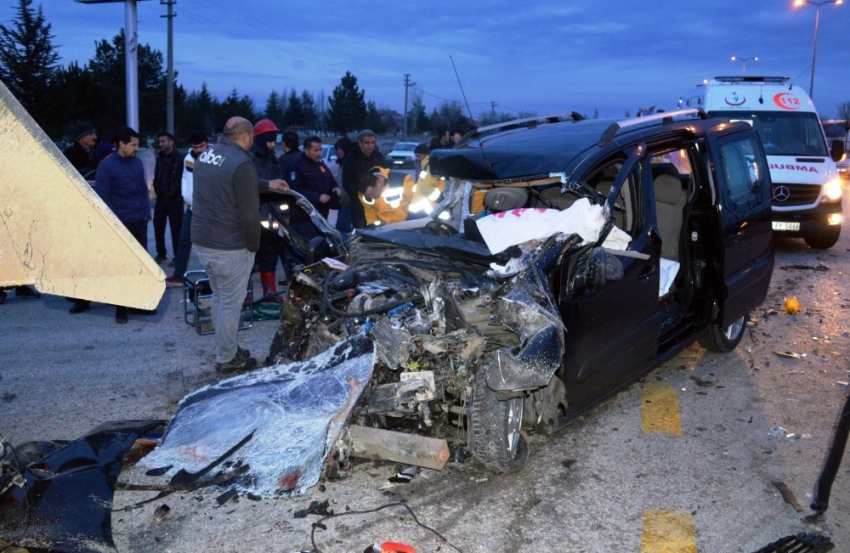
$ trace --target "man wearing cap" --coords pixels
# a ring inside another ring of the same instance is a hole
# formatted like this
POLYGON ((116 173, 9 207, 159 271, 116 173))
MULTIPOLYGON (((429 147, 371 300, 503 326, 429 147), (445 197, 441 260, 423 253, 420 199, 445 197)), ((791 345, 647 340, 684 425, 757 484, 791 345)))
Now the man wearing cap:
POLYGON ((95 176, 96 164, 94 160, 94 149, 97 139, 97 132, 93 125, 84 121, 80 121, 73 127, 74 143, 62 152, 70 162, 80 173, 84 179, 92 180, 95 176))
POLYGON ((362 176, 358 183, 358 196, 364 212, 364 217, 366 224, 371 226, 406 221, 408 214, 408 210, 414 195, 415 184, 409 175, 405 175, 400 199, 389 201, 384 197, 384 192, 387 186, 389 177, 389 169, 374 166, 370 172, 362 176))
MULTIPOLYGON (((299 160, 294 164, 292 173, 295 178, 290 180, 290 187, 304 196, 319 212, 323 217, 327 218, 331 209, 339 209, 339 202, 342 194, 330 170, 321 159, 322 153, 322 140, 317 136, 310 136, 303 142, 303 152, 299 160)), ((291 226, 299 234, 305 238, 310 239, 320 234, 309 217, 302 209, 294 209, 292 213, 291 226)))
POLYGON ((225 373, 249 370, 258 364, 248 351, 238 347, 237 335, 242 306, 260 240, 259 193, 270 189, 285 190, 289 187, 284 180, 259 180, 250 153, 254 140, 254 128, 249 121, 241 117, 231 117, 225 125, 222 139, 198 157, 194 168, 193 213, 191 233, 197 255, 205 271, 212 289, 211 308, 217 348, 216 357, 218 372, 225 373))
MULTIPOLYGON (((372 131, 367 129, 360 132, 358 136, 358 142, 353 145, 350 153, 346 157, 342 167, 343 175, 343 188, 351 198, 358 198, 360 181, 365 176, 369 175, 374 167, 387 168, 391 167, 377 148, 376 134, 372 131)), ((362 203, 357 201, 350 201, 351 220, 354 228, 362 228, 369 224, 366 219, 362 203)))
POLYGON ((159 151, 156 160, 153 185, 156 196, 156 200, 153 217, 155 241, 157 254, 155 260, 160 263, 168 260, 165 239, 166 226, 170 225, 172 252, 175 257, 178 249, 180 231, 183 217, 183 203, 181 191, 183 164, 178 153, 174 147, 174 136, 167 132, 158 134, 159 151))

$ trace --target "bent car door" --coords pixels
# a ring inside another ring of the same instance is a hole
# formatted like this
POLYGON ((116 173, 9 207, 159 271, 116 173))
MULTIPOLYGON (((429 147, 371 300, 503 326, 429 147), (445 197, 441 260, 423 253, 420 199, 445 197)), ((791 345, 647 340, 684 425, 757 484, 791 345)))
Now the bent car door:
POLYGON ((586 409, 614 391, 652 363, 657 353, 660 318, 658 306, 660 239, 652 223, 651 193, 645 190, 645 146, 641 145, 626 153, 630 154, 628 159, 610 159, 589 172, 585 182, 603 192, 611 183, 604 178, 621 166, 608 195, 608 205, 613 207, 615 220, 632 238, 627 253, 632 256, 616 255, 623 267, 622 278, 605 282, 602 289, 579 285, 580 269, 572 259, 564 259, 560 280, 560 308, 567 331, 562 376, 567 389, 568 417, 586 409))
POLYGON ((721 295, 722 327, 727 326, 762 303, 766 297, 774 262, 773 234, 771 228, 771 183, 768 168, 761 144, 754 131, 746 132, 717 137, 712 148, 714 169, 713 173, 722 204, 720 210, 723 250, 723 273, 726 293, 721 295))

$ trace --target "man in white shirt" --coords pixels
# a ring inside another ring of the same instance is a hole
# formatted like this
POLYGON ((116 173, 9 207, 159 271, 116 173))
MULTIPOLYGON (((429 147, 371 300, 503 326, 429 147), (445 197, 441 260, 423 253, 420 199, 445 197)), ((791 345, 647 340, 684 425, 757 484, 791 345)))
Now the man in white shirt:
POLYGON ((182 196, 186 206, 181 227, 177 251, 175 255, 175 269, 173 275, 165 278, 166 286, 171 287, 183 287, 183 276, 186 271, 191 251, 191 230, 192 210, 193 176, 195 160, 208 148, 209 144, 206 134, 201 131, 193 131, 189 137, 191 148, 183 160, 184 166, 181 185, 182 196))

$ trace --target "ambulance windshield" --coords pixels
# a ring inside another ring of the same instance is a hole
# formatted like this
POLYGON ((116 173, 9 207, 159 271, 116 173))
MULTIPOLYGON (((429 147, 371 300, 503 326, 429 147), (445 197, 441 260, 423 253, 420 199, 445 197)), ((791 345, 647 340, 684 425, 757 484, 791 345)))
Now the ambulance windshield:
POLYGON ((710 111, 710 117, 732 122, 741 121, 748 123, 758 131, 767 155, 822 156, 829 155, 817 115, 811 112, 805 113, 788 113, 772 111, 751 111, 738 110, 734 111, 710 111))

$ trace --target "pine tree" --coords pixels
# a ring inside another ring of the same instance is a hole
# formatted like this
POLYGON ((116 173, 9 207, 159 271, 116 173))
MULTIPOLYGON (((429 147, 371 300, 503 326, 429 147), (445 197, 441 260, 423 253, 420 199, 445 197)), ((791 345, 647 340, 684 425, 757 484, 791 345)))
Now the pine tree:
POLYGON ((269 119, 279 128, 283 127, 284 113, 281 108, 280 97, 277 92, 273 90, 270 94, 266 102, 264 116, 269 119))
POLYGON ((364 99, 365 91, 359 89, 357 85, 357 78, 348 71, 342 78, 340 84, 336 86, 329 101, 330 107, 328 111, 328 122, 331 129, 336 132, 344 135, 351 131, 362 128, 367 112, 366 103, 364 99))
POLYGON ((304 90, 301 95, 301 99, 303 119, 303 125, 305 129, 316 130, 318 126, 318 113, 316 103, 310 91, 304 90))
POLYGON ((293 88, 290 92, 287 103, 287 107, 284 116, 284 122, 287 127, 304 127, 304 120, 303 105, 301 99, 293 88))
POLYGON ((32 0, 19 0, 16 16, 13 20, 10 27, 0 24, 0 79, 40 125, 46 126, 53 110, 52 90, 59 56, 52 42, 51 24, 46 24, 41 5, 36 9, 31 8, 32 0))

